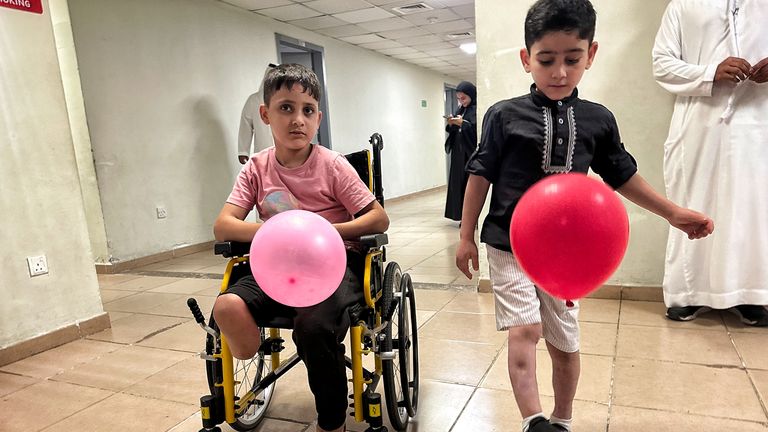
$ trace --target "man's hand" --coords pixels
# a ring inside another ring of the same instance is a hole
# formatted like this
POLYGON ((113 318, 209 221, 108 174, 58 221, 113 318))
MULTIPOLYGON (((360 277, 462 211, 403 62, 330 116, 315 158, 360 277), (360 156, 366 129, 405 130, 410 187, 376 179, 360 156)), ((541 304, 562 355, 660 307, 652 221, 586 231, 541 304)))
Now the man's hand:
POLYGON ((747 61, 743 59, 735 57, 729 57, 721 63, 717 67, 714 79, 715 82, 724 81, 729 81, 737 83, 750 77, 751 67, 747 61))
POLYGON ((712 233, 714 229, 714 223, 710 218, 703 214, 695 211, 680 207, 671 216, 668 220, 671 225, 685 232, 690 240, 703 238, 712 233))
POLYGON ((239 154, 238 159, 241 164, 245 164, 248 161, 249 157, 244 155, 240 155, 239 154))
POLYGON ((467 278, 471 280, 472 278, 472 274, 469 269, 469 261, 472 261, 472 267, 475 271, 479 271, 478 251, 477 247, 473 240, 461 240, 456 251, 456 265, 467 278))
POLYGON ((755 65, 752 69, 750 74, 749 79, 759 84, 768 82, 768 56, 755 65))

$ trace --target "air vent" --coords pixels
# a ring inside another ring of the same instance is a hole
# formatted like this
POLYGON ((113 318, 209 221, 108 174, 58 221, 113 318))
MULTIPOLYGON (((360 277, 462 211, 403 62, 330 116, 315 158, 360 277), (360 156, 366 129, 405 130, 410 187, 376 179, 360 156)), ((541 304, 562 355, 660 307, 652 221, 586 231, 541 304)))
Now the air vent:
POLYGON ((421 12, 433 10, 435 9, 424 3, 416 3, 393 8, 392 11, 393 11, 401 15, 406 15, 421 12))
POLYGON ((463 38, 473 36, 473 33, 466 31, 462 32, 450 33, 446 35, 447 37, 455 39, 459 38, 463 38))

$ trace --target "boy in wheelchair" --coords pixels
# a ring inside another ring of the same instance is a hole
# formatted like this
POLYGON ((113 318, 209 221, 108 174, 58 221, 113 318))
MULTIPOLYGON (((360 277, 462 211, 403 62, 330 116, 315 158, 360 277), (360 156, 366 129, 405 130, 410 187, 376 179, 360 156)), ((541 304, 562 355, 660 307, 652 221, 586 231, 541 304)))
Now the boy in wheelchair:
POLYGON ((310 142, 318 129, 322 115, 318 108, 320 85, 314 72, 298 64, 286 64, 270 69, 264 81, 264 103, 260 108, 261 119, 271 127, 275 145, 252 156, 243 168, 214 225, 215 238, 219 241, 250 242, 261 224, 243 220, 254 207, 263 221, 284 210, 300 209, 314 212, 326 218, 336 227, 347 247, 347 271, 337 291, 326 300, 312 307, 294 308, 279 304, 265 295, 250 275, 241 278, 216 300, 212 313, 222 333, 227 337, 232 354, 239 359, 249 359, 258 352, 261 340, 256 318, 265 319, 281 316, 292 317, 294 324, 293 337, 299 356, 306 366, 310 388, 314 395, 318 419, 317 431, 344 431, 348 400, 348 393, 343 341, 350 324, 347 307, 362 301, 361 281, 364 256, 355 242, 360 236, 383 232, 388 228, 389 220, 383 208, 346 159, 340 154, 310 142))

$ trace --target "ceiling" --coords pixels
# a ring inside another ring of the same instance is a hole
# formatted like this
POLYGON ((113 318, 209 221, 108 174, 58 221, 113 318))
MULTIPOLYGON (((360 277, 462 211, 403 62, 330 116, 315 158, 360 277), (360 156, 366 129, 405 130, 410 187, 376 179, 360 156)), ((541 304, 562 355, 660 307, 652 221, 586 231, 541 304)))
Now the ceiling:
POLYGON ((241 0, 219 0, 270 18, 290 24, 447 75, 457 79, 475 82, 476 71, 475 54, 468 54, 458 47, 463 43, 475 43, 475 17, 474 0, 241 0))

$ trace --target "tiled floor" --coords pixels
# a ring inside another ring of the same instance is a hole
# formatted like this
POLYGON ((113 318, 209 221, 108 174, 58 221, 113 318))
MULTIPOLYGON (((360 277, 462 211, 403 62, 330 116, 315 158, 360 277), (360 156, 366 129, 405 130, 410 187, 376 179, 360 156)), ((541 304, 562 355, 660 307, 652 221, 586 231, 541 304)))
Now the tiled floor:
MULTIPOLYGON (((147 266, 129 274, 99 276, 103 301, 112 321, 111 329, 0 368, 0 431, 197 431, 200 427, 197 398, 207 392, 202 361, 194 355, 203 348, 204 332, 193 322, 183 300, 194 295, 204 310, 211 310, 219 282, 205 276, 222 271, 223 260, 205 252, 147 266)), ((582 375, 576 398, 574 427, 579 432, 691 431, 768 431, 768 330, 745 328, 730 314, 710 313, 688 324, 666 321, 662 303, 589 298, 582 302, 582 375)), ((410 272, 418 283, 452 284, 455 290, 418 289, 416 298, 420 328, 421 386, 419 412, 408 430, 425 432, 518 431, 520 422, 506 371, 506 335, 495 331, 492 296, 466 291, 469 282, 453 267, 453 251, 458 234, 457 224, 442 219, 442 190, 415 199, 387 204, 392 221, 388 256, 410 272)), ((313 431, 314 410, 303 367, 299 366, 279 381, 269 416, 258 430, 273 432, 313 431)), ((546 411, 553 405, 550 381, 551 364, 544 348, 538 352, 538 377, 546 411)), ((365 426, 349 422, 349 430, 362 431, 365 426)))

